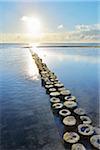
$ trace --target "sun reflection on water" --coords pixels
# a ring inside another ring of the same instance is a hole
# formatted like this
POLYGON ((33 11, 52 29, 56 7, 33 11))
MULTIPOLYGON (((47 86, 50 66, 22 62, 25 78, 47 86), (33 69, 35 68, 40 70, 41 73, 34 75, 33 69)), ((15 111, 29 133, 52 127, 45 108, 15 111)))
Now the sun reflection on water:
POLYGON ((27 79, 35 80, 39 80, 39 75, 38 70, 33 59, 32 60, 32 56, 29 50, 27 53, 28 62, 27 60, 27 67, 28 67, 27 71, 29 78, 27 79))

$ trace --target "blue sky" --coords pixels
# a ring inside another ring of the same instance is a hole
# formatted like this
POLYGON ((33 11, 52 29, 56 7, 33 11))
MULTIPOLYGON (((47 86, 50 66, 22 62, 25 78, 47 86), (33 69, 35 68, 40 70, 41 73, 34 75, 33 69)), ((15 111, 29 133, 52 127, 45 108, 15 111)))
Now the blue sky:
POLYGON ((46 26, 48 26, 49 30, 54 31, 59 24, 63 24, 67 29, 73 29, 74 26, 78 24, 95 24, 98 22, 97 13, 97 9, 98 5, 97 2, 36 2, 31 2, 27 3, 23 2, 24 3, 18 2, 2 2, 0 8, 1 6, 0 13, 0 18, 2 18, 2 28, 0 28, 0 31, 7 32, 22 32, 22 26, 21 28, 20 18, 24 15, 33 14, 33 15, 35 14, 41 18, 46 26))
POLYGON ((0 2, 0 16, 1 20, 0 27, 0 32, 7 33, 24 33, 25 31, 23 24, 21 21, 21 17, 31 15, 39 17, 42 22, 44 26, 44 31, 47 32, 59 32, 58 28, 56 28, 60 25, 62 25, 62 30, 60 30, 60 32, 64 32, 71 31, 75 30, 75 26, 80 25, 88 25, 90 26, 95 24, 99 24, 98 11, 99 3, 95 1, 90 1, 92 2, 86 1, 76 1, 78 2, 70 1, 51 1, 45 2, 47 1, 31 2, 11 2, 7 1, 9 2, 0 2))

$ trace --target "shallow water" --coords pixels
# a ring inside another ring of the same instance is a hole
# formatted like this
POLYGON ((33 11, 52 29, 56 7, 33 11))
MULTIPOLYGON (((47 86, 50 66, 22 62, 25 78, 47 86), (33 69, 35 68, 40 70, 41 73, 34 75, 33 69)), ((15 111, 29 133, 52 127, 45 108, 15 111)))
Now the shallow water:
POLYGON ((38 71, 30 52, 28 49, 20 48, 21 45, 5 45, 1 47, 0 52, 0 107, 0 149, 3 150, 50 150, 51 146, 53 150, 58 149, 58 150, 62 149, 63 150, 64 149, 54 121, 53 115, 51 111, 50 110, 49 102, 49 98, 46 94, 44 89, 41 87, 41 83, 39 77, 38 71))
POLYGON ((100 63, 100 52, 99 54, 100 49, 98 48, 42 48, 38 49, 35 49, 36 53, 41 57, 48 66, 58 77, 60 81, 64 83, 65 87, 71 90, 73 96, 74 94, 77 98, 78 103, 80 107, 84 108, 93 121, 93 125, 99 126, 99 82, 99 75, 100 71, 99 67, 100 63))
MULTIPOLYGON (((49 106, 49 97, 45 94, 45 90, 41 86, 41 85, 37 68, 31 56, 29 49, 21 48, 24 45, 16 44, 6 44, 0 46, 0 97, 0 118, 1 137, 0 135, 1 141, 1 150, 15 150, 21 149, 25 150, 27 149, 31 150, 32 149, 37 150, 42 149, 46 149, 52 145, 53 148, 52 142, 56 144, 58 141, 59 144, 59 138, 52 139, 55 137, 57 137, 55 124, 53 120, 53 116, 49 106), (41 136, 41 141, 39 141, 37 134, 41 136), (48 145, 45 144, 48 143, 48 145)), ((99 120, 98 122, 99 112, 99 52, 99 48, 91 49, 93 48, 45 48, 35 49, 34 50, 43 60, 48 66, 58 77, 60 81, 64 83, 65 87, 71 90, 72 94, 76 96, 79 104, 83 108, 84 108, 93 121, 93 125, 99 126, 99 120)), ((61 128, 59 123, 59 119, 57 117, 55 118, 57 126, 61 128)), ((58 147, 54 147, 54 149, 58 149, 58 147)))

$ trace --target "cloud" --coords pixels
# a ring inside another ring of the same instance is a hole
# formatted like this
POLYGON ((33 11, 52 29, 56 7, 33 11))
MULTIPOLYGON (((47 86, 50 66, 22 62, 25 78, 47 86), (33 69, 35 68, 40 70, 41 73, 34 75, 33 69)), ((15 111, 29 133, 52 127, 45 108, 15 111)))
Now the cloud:
POLYGON ((84 24, 80 25, 76 25, 75 28, 74 34, 80 36, 78 38, 82 40, 95 40, 95 41, 100 39, 100 24, 86 25, 82 25, 84 24))
POLYGON ((21 21, 27 21, 28 17, 27 16, 23 16, 21 19, 21 21))
MULTIPOLYGON (((23 41, 28 42, 100 42, 100 24, 87 25, 81 24, 83 25, 77 25, 75 26, 73 31, 68 31, 68 30, 65 32, 60 32, 62 31, 58 32, 46 32, 42 33, 43 35, 39 38, 30 37, 30 35, 26 34, 20 34, 22 33, 16 34, 0 34, 0 41, 5 42, 10 41, 10 42, 12 41, 25 42, 23 41)), ((63 29, 63 25, 59 25, 60 30, 62 27, 63 29)), ((21 18, 24 20, 25 18, 26 17, 21 18)))
POLYGON ((86 25, 82 24, 80 25, 76 25, 75 28, 77 31, 94 31, 92 30, 96 31, 94 30, 100 30, 100 24, 86 25))
POLYGON ((61 25, 58 25, 57 29, 60 29, 64 28, 63 24, 59 24, 61 25))
POLYGON ((87 25, 81 24, 82 25, 77 25, 75 26, 73 31, 70 31, 66 32, 66 40, 69 41, 80 41, 91 42, 95 41, 93 42, 99 42, 100 40, 100 24, 87 25))

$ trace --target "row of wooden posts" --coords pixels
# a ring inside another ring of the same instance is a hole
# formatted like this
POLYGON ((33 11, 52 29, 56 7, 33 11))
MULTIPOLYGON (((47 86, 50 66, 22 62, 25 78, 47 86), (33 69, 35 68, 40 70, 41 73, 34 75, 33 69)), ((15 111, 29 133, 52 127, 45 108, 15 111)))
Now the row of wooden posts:
POLYGON ((90 149, 89 150, 95 149, 100 149, 100 135, 98 135, 95 131, 94 127, 92 125, 92 121, 88 115, 87 117, 85 110, 79 107, 78 104, 77 99, 75 96, 71 95, 71 91, 70 90, 65 88, 64 86, 58 79, 54 72, 51 72, 45 63, 43 63, 43 60, 35 53, 30 52, 32 53, 33 60, 34 59, 39 71, 39 73, 41 77, 41 83, 44 88, 45 88, 46 92, 50 97, 50 102, 52 110, 54 114, 59 116, 63 125, 64 125, 64 132, 62 136, 64 145, 65 145, 66 149, 77 150, 88 150, 85 146, 87 144, 83 142, 86 140, 90 145, 90 149))

